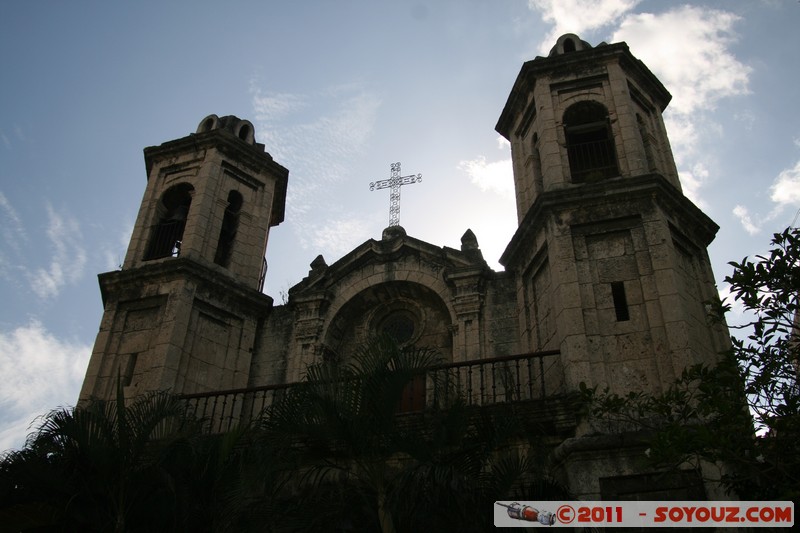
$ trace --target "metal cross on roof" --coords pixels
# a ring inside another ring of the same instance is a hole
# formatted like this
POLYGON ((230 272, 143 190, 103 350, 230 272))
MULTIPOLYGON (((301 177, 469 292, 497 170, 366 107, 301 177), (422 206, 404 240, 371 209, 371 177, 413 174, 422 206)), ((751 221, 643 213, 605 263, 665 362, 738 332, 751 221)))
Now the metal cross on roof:
POLYGON ((401 177, 400 162, 391 164, 391 175, 390 179, 376 181, 369 184, 370 190, 390 188, 390 213, 389 226, 399 226, 400 197, 400 186, 421 182, 422 174, 405 176, 401 177))

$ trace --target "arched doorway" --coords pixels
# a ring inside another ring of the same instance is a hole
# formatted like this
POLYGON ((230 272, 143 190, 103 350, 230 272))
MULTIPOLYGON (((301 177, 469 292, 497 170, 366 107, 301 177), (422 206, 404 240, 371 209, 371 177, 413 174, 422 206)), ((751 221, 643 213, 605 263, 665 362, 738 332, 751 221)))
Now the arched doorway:
MULTIPOLYGON (((325 333, 325 357, 333 361, 346 362, 360 345, 372 336, 384 334, 392 336, 401 347, 429 348, 438 351, 444 361, 452 361, 452 337, 451 330, 452 320, 446 305, 438 294, 426 286, 406 281, 390 281, 373 286, 360 292, 339 309, 325 333)), ((418 411, 424 407, 426 399, 426 377, 421 375, 414 378, 403 393, 399 407, 400 412, 418 411)))

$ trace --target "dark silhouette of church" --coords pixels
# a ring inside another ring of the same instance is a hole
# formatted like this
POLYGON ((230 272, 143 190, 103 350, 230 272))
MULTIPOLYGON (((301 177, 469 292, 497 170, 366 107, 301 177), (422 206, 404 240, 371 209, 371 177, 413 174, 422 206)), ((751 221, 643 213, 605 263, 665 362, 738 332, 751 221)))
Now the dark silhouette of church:
MULTIPOLYGON (((553 430, 547 441, 560 478, 577 497, 659 499, 667 492, 687 498, 709 493, 694 472, 665 475, 641 469, 646 442, 623 431, 599 431, 561 400, 583 383, 621 393, 636 390, 657 393, 669 386, 689 364, 713 363, 729 343, 725 327, 708 325, 703 303, 717 294, 707 250, 719 227, 684 196, 662 117, 672 95, 624 43, 590 45, 572 33, 561 36, 548 55, 524 62, 495 128, 511 143, 518 227, 501 258, 502 273, 488 268, 474 233, 465 231, 460 249, 437 246, 409 236, 401 226, 388 226, 380 239, 370 239, 329 265, 320 255, 281 306, 262 293, 270 228, 283 221, 289 172, 256 142, 253 124, 232 116, 203 118, 194 134, 144 150, 148 181, 122 270, 99 275, 104 313, 80 398, 113 398, 120 378, 127 398, 154 390, 169 390, 192 398, 221 428, 268 405, 276 389, 301 380, 306 365, 323 360, 343 360, 372 334, 389 333, 401 343, 436 347, 447 362, 439 368, 459 377, 466 400, 477 407, 523 402, 553 430)), ((412 386, 403 410, 424 410, 436 393, 428 375, 412 386)))

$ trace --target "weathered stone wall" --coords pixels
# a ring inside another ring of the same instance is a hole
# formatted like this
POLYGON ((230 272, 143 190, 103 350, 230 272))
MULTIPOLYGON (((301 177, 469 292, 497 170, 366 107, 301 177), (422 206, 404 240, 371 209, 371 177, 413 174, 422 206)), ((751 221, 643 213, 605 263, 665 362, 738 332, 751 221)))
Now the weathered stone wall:
POLYGON ((501 356, 522 353, 524 349, 520 344, 518 313, 518 309, 515 298, 516 288, 516 281, 513 275, 505 273, 493 273, 487 284, 486 295, 483 310, 484 318, 482 322, 485 328, 484 336, 486 343, 483 352, 485 357, 501 356))
POLYGON ((287 383, 287 364, 293 331, 295 324, 295 315, 293 309, 287 305, 274 306, 268 316, 262 323, 259 331, 251 366, 248 384, 249 387, 287 383))
POLYGON ((80 397, 115 398, 117 379, 122 383, 127 398, 155 390, 170 390, 180 393, 206 392, 247 386, 258 323, 266 317, 272 303, 270 298, 217 275, 216 271, 184 258, 174 258, 170 261, 152 263, 137 269, 107 273, 100 278, 105 300, 105 311, 80 397))
MULTIPOLYGON (((575 254, 579 267, 580 288, 587 339, 587 355, 594 384, 607 384, 616 391, 647 390, 660 383, 655 364, 654 336, 651 330, 651 319, 648 315, 642 285, 652 273, 648 246, 645 240, 641 219, 630 219, 628 229, 617 224, 603 228, 601 223, 574 233, 575 254), (612 292, 615 283, 624 289, 624 307, 627 317, 619 318, 612 292)), ((658 299, 658 295, 648 291, 648 300, 658 299)))

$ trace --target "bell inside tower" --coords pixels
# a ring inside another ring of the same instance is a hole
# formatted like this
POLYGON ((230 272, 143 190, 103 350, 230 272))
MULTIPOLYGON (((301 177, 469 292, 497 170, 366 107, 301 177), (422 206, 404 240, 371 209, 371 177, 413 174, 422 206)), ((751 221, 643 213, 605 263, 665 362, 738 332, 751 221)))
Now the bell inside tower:
POLYGON ((177 257, 180 253, 182 241, 194 189, 191 185, 185 183, 169 188, 163 195, 158 205, 158 221, 153 228, 147 251, 144 257, 145 261, 168 257, 177 257))
POLYGON ((619 172, 608 117, 608 112, 605 106, 597 102, 591 101, 583 101, 570 106, 564 113, 564 124, 571 178, 573 183, 591 182, 618 176, 619 172))

